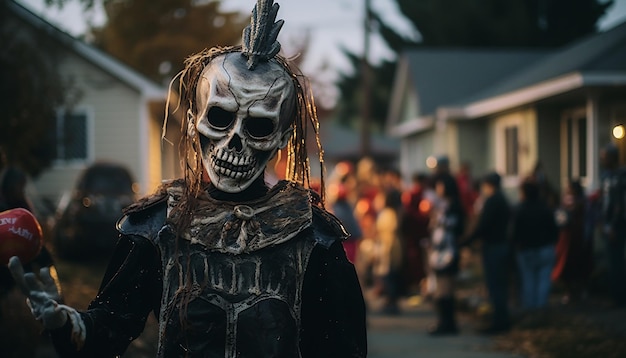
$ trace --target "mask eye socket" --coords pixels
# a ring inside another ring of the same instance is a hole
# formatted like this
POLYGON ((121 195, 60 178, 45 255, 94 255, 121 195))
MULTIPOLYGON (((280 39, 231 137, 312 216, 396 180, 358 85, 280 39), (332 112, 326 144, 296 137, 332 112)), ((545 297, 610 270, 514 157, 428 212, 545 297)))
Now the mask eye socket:
POLYGON ((208 112, 207 117, 208 123, 214 128, 218 130, 224 130, 231 126, 235 119, 235 114, 227 111, 219 107, 212 107, 208 112))
POLYGON ((260 139, 264 138, 270 135, 274 132, 275 128, 274 121, 268 118, 248 118, 245 123, 245 129, 248 134, 253 138, 260 139))

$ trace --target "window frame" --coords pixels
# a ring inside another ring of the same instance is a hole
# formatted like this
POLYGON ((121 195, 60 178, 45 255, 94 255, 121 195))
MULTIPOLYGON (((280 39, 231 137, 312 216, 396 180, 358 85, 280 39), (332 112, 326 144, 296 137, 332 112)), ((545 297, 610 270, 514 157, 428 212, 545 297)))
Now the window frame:
POLYGON ((65 116, 68 113, 85 116, 85 126, 86 154, 85 158, 79 159, 69 159, 53 158, 53 167, 58 168, 82 168, 87 164, 93 162, 95 149, 94 148, 94 119, 95 115, 92 107, 83 105, 79 105, 71 108, 61 107, 56 110, 55 127, 55 142, 54 144, 58 152, 59 147, 61 145, 58 139, 62 133, 62 128, 63 122, 61 121, 65 116))
POLYGON ((516 115, 505 118, 501 118, 496 120, 494 128, 495 132, 495 148, 494 146, 496 170, 502 175, 502 183, 503 187, 514 187, 519 185, 521 172, 521 157, 522 129, 522 121, 520 117, 516 115), (507 161, 508 157, 506 148, 507 140, 507 130, 511 128, 516 128, 517 136, 517 174, 508 174, 508 165, 507 161), (499 150, 499 148, 503 148, 503 150, 499 150))
MULTIPOLYGON (((585 137, 587 137, 586 128, 588 120, 587 115, 586 108, 580 107, 563 111, 561 115, 560 132, 561 137, 560 154, 560 158, 561 166, 560 170, 561 182, 562 187, 567 187, 568 183, 570 179, 578 179, 583 186, 587 187, 589 183, 589 167, 590 163, 585 162, 585 175, 581 176, 581 165, 580 161, 581 156, 580 147, 580 143, 579 122, 583 122, 585 126, 585 137), (568 124, 571 124, 570 129, 568 131, 568 124), (578 161, 575 161, 575 157, 579 159, 578 161)), ((583 148, 583 155, 586 155, 588 144, 585 139, 585 144, 586 148, 583 148)))

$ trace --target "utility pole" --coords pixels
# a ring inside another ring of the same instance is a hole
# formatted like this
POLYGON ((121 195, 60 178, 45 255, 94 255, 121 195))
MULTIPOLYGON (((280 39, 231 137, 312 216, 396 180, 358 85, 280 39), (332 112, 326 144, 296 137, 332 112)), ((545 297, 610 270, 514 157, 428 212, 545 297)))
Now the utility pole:
POLYGON ((371 152, 371 134, 370 136, 371 120, 371 70, 369 62, 370 39, 371 29, 371 0, 365 0, 364 31, 364 45, 362 61, 362 75, 361 79, 362 91, 361 114, 361 147, 360 149, 362 157, 370 156, 371 152))

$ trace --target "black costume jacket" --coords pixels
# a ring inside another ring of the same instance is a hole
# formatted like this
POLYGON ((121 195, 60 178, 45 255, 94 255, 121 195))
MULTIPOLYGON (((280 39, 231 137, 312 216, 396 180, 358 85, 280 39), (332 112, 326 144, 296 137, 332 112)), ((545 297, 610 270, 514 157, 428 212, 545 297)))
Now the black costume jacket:
POLYGON ((78 352, 70 341, 70 324, 52 332, 56 347, 63 357, 112 357, 123 353, 131 341, 140 335, 151 311, 159 318, 159 357, 286 357, 366 357, 365 306, 354 268, 345 255, 341 241, 347 235, 335 217, 313 204, 308 191, 292 183, 280 182, 261 198, 244 203, 215 200, 207 194, 200 202, 192 217, 188 230, 178 234, 172 225, 180 216, 175 209, 182 196, 182 182, 175 182, 162 193, 141 202, 118 223, 121 236, 97 297, 82 316, 87 329, 86 345, 78 352))

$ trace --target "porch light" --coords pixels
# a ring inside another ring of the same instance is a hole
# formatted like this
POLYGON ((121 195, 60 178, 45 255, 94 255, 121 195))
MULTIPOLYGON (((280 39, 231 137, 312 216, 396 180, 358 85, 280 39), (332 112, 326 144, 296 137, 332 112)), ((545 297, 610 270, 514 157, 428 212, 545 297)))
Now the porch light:
POLYGON ((613 136, 617 139, 621 139, 625 137, 626 133, 626 129, 625 129, 624 125, 620 124, 614 127, 612 131, 613 136))
POLYGON ((434 169, 437 165, 437 159, 433 156, 429 156, 426 161, 426 166, 430 169, 434 169))

